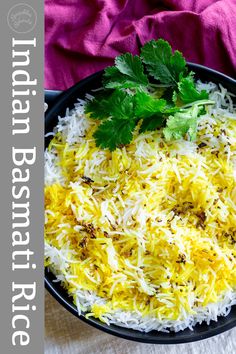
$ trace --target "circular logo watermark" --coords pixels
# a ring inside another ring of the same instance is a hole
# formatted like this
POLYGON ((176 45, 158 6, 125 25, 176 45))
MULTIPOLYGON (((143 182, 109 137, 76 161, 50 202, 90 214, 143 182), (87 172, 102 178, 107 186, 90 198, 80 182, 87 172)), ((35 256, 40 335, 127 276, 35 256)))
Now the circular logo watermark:
POLYGON ((37 20, 37 14, 35 10, 29 5, 24 3, 20 3, 15 5, 9 10, 7 18, 8 25, 14 32, 23 34, 31 31, 35 28, 37 20))

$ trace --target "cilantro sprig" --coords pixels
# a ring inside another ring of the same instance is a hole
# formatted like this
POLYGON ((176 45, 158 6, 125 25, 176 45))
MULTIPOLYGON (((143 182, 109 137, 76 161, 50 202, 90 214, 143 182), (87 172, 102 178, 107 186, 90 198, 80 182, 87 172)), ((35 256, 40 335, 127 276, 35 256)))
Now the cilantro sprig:
POLYGON ((186 62, 182 54, 178 51, 173 52, 168 42, 160 39, 148 42, 142 47, 140 56, 126 53, 116 57, 114 66, 106 68, 103 77, 103 83, 104 89, 91 101, 87 102, 85 111, 93 119, 100 120, 101 122, 94 134, 96 145, 113 151, 118 147, 129 144, 132 140, 134 130, 139 122, 139 133, 155 130, 164 127, 163 133, 166 140, 181 139, 187 135, 191 141, 196 138, 199 116, 204 113, 203 106, 215 103, 209 100, 208 93, 204 90, 198 91, 194 79, 194 74, 188 71, 186 62))
POLYGON ((159 41, 152 40, 146 43, 141 50, 141 57, 144 63, 146 64, 148 73, 152 76, 157 80, 164 84, 176 85, 178 82, 181 75, 185 76, 187 72, 186 62, 182 54, 178 50, 173 53, 171 47, 168 42, 167 42, 162 39, 157 40, 159 41))
POLYGON ((146 74, 144 74, 144 68, 141 60, 139 56, 130 54, 131 53, 127 53, 116 57, 115 62, 115 66, 111 67, 108 67, 105 71, 103 83, 106 88, 132 88, 143 87, 145 88, 148 84, 148 79, 146 74))

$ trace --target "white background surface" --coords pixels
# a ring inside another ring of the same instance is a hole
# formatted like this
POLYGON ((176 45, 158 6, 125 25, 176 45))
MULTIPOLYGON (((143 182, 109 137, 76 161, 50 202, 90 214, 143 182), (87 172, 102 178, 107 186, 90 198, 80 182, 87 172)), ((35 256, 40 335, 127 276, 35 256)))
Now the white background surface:
POLYGON ((66 310, 46 291, 45 294, 45 354, 147 354, 232 354, 236 354, 236 328, 222 334, 209 339, 189 344, 169 345, 164 345, 142 344, 121 339, 102 332, 84 323, 71 314, 66 310))

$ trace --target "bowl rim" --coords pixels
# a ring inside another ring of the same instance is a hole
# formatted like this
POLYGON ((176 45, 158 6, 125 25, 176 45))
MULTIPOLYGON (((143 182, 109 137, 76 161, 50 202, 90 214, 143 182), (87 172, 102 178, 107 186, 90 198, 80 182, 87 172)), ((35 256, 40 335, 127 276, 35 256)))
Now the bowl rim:
MULTIPOLYGON (((44 279, 45 283, 45 287, 48 291, 62 306, 79 319, 92 326, 107 333, 121 338, 138 342, 154 344, 173 344, 188 343, 197 341, 212 337, 231 329, 236 326, 236 311, 235 313, 235 318, 227 322, 227 316, 222 318, 225 318, 225 323, 219 325, 219 322, 214 322, 214 326, 210 326, 205 324, 206 330, 195 332, 195 329, 184 337, 183 333, 191 330, 187 329, 179 332, 169 332, 170 336, 165 337, 163 332, 153 331, 147 333, 125 327, 121 327, 113 324, 109 326, 99 320, 92 317, 86 318, 84 314, 80 315, 78 313, 76 307, 63 293, 62 286, 59 291, 55 283, 50 279, 49 274, 53 274, 45 269, 45 274, 44 279)), ((62 109, 66 109, 66 103, 69 99, 73 95, 82 88, 87 85, 94 82, 94 80, 100 79, 104 70, 101 70, 87 77, 74 85, 65 91, 45 90, 45 97, 50 99, 51 104, 45 114, 45 125, 55 120, 55 111, 62 109)), ((189 68, 201 76, 202 74, 208 76, 213 77, 213 80, 209 78, 209 81, 219 81, 227 86, 235 87, 234 91, 236 92, 236 80, 220 72, 202 65, 189 62, 187 62, 189 68)), ((236 305, 233 307, 236 309, 236 305)), ((197 326, 203 326, 202 324, 197 326)))

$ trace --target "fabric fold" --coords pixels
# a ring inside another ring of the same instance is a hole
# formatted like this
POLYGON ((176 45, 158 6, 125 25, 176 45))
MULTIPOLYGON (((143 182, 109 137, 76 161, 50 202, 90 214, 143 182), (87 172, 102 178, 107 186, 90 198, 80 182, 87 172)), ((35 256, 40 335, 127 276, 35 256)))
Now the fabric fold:
POLYGON ((182 51, 187 60, 205 65, 229 75, 236 77, 236 0, 230 0, 165 0, 159 1, 133 0, 94 0, 90 1, 84 0, 45 0, 45 89, 66 89, 82 79, 107 66, 112 65, 115 56, 127 51, 137 54, 141 45, 151 39, 163 38, 169 41, 173 48, 182 51))

